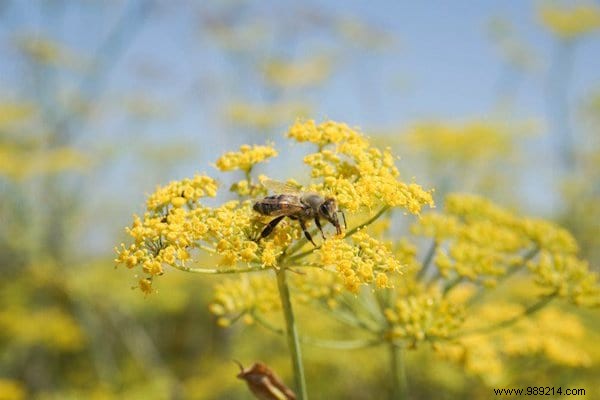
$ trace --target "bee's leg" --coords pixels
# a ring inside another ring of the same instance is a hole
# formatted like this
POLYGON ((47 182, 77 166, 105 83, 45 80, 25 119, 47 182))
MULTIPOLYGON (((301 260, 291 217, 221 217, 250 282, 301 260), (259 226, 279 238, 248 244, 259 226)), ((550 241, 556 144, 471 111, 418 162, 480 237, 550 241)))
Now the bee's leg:
POLYGON ((318 216, 317 215, 314 219, 316 225, 320 231, 323 239, 325 240, 326 239, 321 225, 320 222, 320 220, 318 216))
POLYGON ((268 236, 273 230, 276 226, 285 216, 279 216, 268 223, 262 231, 259 238, 257 239, 259 240, 268 236))
POLYGON ((340 212, 343 218, 344 226, 345 229, 347 229, 346 217, 345 216, 344 212, 340 210, 339 212, 340 212))
POLYGON ((298 220, 307 240, 309 240, 316 248, 317 246, 313 240, 309 232, 307 231, 305 223, 302 219, 298 219, 298 220))

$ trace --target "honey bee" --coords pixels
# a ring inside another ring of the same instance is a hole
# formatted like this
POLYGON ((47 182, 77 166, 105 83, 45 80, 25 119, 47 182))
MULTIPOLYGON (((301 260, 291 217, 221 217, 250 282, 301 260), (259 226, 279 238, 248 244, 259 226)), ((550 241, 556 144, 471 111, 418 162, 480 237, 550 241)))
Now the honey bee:
POLYGON ((262 181, 262 185, 278 194, 267 196, 255 202, 253 206, 253 210, 263 215, 276 217, 263 228, 258 240, 268 236, 282 219, 286 217, 298 221, 303 231, 306 238, 316 247, 316 245, 306 227, 307 220, 314 220, 317 227, 321 233, 323 240, 325 237, 321 223, 321 218, 331 223, 336 229, 337 235, 342 233, 337 213, 341 213, 343 220, 346 229, 346 219, 344 213, 338 209, 336 200, 333 198, 325 198, 317 193, 301 192, 295 187, 291 185, 267 179, 262 181))

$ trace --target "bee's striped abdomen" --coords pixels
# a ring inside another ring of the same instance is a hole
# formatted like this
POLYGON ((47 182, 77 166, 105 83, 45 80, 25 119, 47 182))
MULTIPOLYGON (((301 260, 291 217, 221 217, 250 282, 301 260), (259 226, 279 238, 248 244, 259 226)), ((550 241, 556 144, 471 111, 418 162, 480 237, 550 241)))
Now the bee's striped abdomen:
POLYGON ((256 202, 253 206, 254 211, 264 215, 271 215, 277 211, 284 210, 290 207, 290 204, 294 204, 294 200, 293 196, 288 195, 284 194, 280 194, 274 195, 267 196, 263 199, 256 202))

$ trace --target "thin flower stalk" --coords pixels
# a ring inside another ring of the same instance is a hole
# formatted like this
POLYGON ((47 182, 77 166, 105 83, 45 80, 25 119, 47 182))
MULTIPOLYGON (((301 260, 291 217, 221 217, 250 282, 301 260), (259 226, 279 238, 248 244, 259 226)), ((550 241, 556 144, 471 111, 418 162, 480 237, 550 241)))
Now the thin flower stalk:
POLYGON ((288 346, 292 360, 292 366, 294 374, 295 388, 299 400, 307 400, 308 398, 303 364, 299 336, 291 301, 289 289, 286 278, 286 270, 283 268, 276 272, 278 286, 284 318, 286 326, 286 331, 288 346))

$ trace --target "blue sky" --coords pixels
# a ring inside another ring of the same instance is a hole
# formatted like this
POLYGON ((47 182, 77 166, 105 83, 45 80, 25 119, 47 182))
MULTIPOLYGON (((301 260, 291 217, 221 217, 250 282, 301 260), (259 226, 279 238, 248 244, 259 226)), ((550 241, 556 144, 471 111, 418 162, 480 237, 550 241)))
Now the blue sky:
MULTIPOLYGON (((346 43, 330 43, 314 46, 319 36, 306 39, 311 45, 303 47, 304 39, 300 34, 295 42, 299 52, 333 50, 352 58, 350 67, 342 65, 327 84, 314 92, 317 100, 316 117, 328 116, 365 127, 404 124, 416 119, 427 118, 461 119, 484 115, 493 110, 502 70, 500 54, 489 39, 488 26, 491 17, 503 17, 513 24, 516 33, 532 50, 539 62, 538 74, 524 77, 517 93, 515 108, 520 115, 541 117, 545 114, 543 92, 554 43, 552 36, 538 24, 535 15, 535 2, 509 1, 397 2, 334 1, 330 2, 311 2, 309 7, 327 14, 357 18, 383 30, 396 39, 396 45, 384 54, 353 49, 346 43), (369 88, 367 101, 359 94, 357 75, 369 88)), ((232 68, 227 56, 202 33, 202 17, 208 15, 219 1, 205 8, 202 2, 177 1, 158 3, 110 74, 107 96, 136 92, 172 105, 178 112, 176 126, 198 130, 198 123, 211 127, 210 115, 198 122, 198 113, 185 109, 186 105, 194 108, 189 96, 210 95, 215 85, 198 89, 198 82, 206 83, 215 78, 235 82, 243 68, 232 68), (160 71, 157 80, 139 77, 140 65, 160 71)), ((28 77, 10 61, 15 54, 11 44, 15 36, 24 33, 45 33, 83 54, 90 54, 122 13, 133 2, 115 1, 107 8, 103 2, 66 2, 70 5, 63 14, 42 11, 39 2, 16 2, 5 11, 0 30, 2 63, 0 67, 3 97, 28 77)), ((579 42, 576 51, 571 97, 574 102, 600 84, 600 39, 591 37, 579 42)), ((276 32, 281 32, 275 17, 284 14, 289 18, 299 9, 295 2, 250 2, 250 14, 268 16, 262 20, 276 32)), ((241 90, 228 92, 219 87, 220 96, 240 99, 241 90)), ((274 44, 273 56, 281 53, 274 44)))

